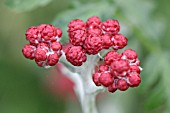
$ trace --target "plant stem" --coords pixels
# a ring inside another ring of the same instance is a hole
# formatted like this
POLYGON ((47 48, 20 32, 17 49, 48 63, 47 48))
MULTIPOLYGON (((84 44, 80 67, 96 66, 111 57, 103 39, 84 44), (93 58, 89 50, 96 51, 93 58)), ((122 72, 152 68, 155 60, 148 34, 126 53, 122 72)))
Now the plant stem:
POLYGON ((69 78, 73 81, 75 85, 74 90, 77 96, 82 108, 82 112, 85 113, 98 113, 96 107, 96 101, 95 103, 97 93, 103 91, 103 87, 96 87, 92 80, 92 75, 93 71, 98 59, 99 59, 97 55, 95 56, 91 56, 89 55, 86 62, 80 67, 70 66, 64 65, 64 63, 65 58, 61 59, 64 61, 61 61, 64 66, 61 71, 69 78), (74 73, 73 71, 74 69, 74 73))
POLYGON ((96 101, 96 95, 84 95, 84 98, 82 104, 81 103, 83 113, 98 113, 96 108, 96 104, 95 99, 96 101))

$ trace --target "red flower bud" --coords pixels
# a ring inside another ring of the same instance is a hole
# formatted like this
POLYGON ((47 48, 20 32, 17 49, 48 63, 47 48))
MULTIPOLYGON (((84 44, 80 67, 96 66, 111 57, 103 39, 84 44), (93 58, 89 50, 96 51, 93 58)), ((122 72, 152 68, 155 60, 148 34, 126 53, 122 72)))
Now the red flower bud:
POLYGON ((84 50, 83 50, 81 46, 72 46, 68 48, 66 52, 66 58, 69 62, 75 66, 81 66, 83 63, 84 62, 86 61, 86 54, 84 50))
POLYGON ((126 81, 127 80, 121 79, 120 78, 117 82, 117 88, 122 91, 123 91, 127 90, 129 86, 128 85, 126 81))
POLYGON ((102 23, 101 27, 105 33, 106 32, 108 34, 114 35, 118 33, 120 29, 120 26, 118 21, 116 20, 111 20, 110 19, 106 20, 106 21, 102 23))
POLYGON ((115 50, 124 48, 127 44, 128 42, 127 38, 121 34, 117 34, 112 37, 113 43, 113 47, 115 50))
POLYGON ((100 83, 104 86, 107 87, 111 85, 112 83, 113 85, 114 80, 111 75, 110 73, 102 73, 99 78, 100 83))
POLYGON ((29 44, 26 44, 22 50, 22 52, 25 57, 29 59, 34 59, 34 55, 35 49, 36 47, 29 44))
POLYGON ((138 73, 130 73, 128 76, 128 83, 130 87, 136 87, 141 83, 141 79, 138 73))
POLYGON ((113 61, 118 60, 120 59, 122 55, 113 50, 114 51, 109 51, 104 58, 105 63, 108 65, 110 65, 113 61))

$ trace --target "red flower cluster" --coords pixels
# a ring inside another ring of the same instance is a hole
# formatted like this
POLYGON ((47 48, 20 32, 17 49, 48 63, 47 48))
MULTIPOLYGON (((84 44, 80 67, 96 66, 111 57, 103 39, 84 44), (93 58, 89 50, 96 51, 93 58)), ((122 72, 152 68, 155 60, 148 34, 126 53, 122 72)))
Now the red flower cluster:
POLYGON ((93 16, 86 21, 88 22, 83 22, 83 21, 78 19, 74 20, 71 21, 68 25, 68 34, 70 38, 70 42, 72 45, 66 52, 66 56, 67 60, 73 64, 73 65, 78 66, 82 65, 82 63, 86 61, 86 55, 85 53, 94 55, 98 53, 103 49, 108 49, 112 46, 115 50, 124 48, 127 44, 127 38, 121 34, 118 34, 119 30, 120 30, 120 26, 117 20, 106 20, 105 22, 101 22, 101 21, 97 16, 93 16), (72 50, 71 52, 77 51, 77 49, 74 49, 76 45, 77 48, 82 48, 78 50, 82 54, 75 54, 71 56, 68 53, 70 52, 70 48, 72 50))
MULTIPOLYGON (((141 80, 140 75, 141 68, 140 67, 140 62, 137 54, 134 50, 130 49, 126 49, 123 53, 119 54, 116 50, 124 48, 127 44, 128 40, 124 35, 118 33, 120 29, 119 21, 110 19, 103 22, 96 16, 92 16, 85 22, 79 19, 73 20, 68 24, 68 33, 71 46, 65 46, 64 50, 66 58, 72 65, 77 66, 81 66, 86 60, 86 54, 93 55, 98 54, 101 50, 106 49, 113 48, 113 50, 108 52, 104 57, 104 64, 100 65, 93 75, 93 80, 96 86, 102 86, 107 87, 109 92, 114 92, 118 89, 122 91, 126 90, 130 87, 136 87, 140 84, 141 80)), ((62 35, 62 31, 58 28, 55 27, 50 24, 40 24, 42 25, 30 27, 26 32, 26 39, 31 43, 25 45, 22 51, 25 57, 29 59, 35 59, 35 62, 40 66, 54 66, 58 61, 61 55, 62 46, 59 41, 62 35)))
POLYGON ((140 61, 138 60, 138 56, 136 52, 135 51, 131 49, 127 49, 121 54, 120 54, 114 50, 108 52, 104 58, 104 64, 100 65, 98 69, 93 75, 93 80, 97 87, 102 85, 105 87, 107 87, 109 92, 114 92, 118 89, 122 91, 124 91, 128 89, 130 87, 137 87, 140 83, 141 82, 140 73, 141 70, 139 64, 140 66, 140 61))
POLYGON ((26 44, 22 50, 23 55, 27 58, 33 60, 31 59, 35 59, 35 62, 40 66, 51 66, 55 65, 58 61, 61 55, 61 53, 62 45, 58 42, 62 34, 62 31, 58 28, 55 27, 50 24, 40 24, 42 25, 30 27, 26 32, 26 38, 30 43, 31 44, 26 44))

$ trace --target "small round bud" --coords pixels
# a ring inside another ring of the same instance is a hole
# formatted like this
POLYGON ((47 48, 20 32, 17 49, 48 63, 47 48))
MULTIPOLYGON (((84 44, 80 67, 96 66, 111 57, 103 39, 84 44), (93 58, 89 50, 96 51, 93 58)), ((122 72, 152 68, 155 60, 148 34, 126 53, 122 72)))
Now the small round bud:
POLYGON ((136 52, 134 50, 130 49, 127 49, 122 53, 123 57, 126 57, 124 58, 130 61, 135 62, 138 56, 136 52))
POLYGON ((50 48, 54 51, 61 51, 62 47, 62 45, 58 42, 52 42, 50 48))
POLYGON ((101 22, 99 18, 100 17, 94 16, 93 16, 89 18, 86 23, 87 27, 92 28, 92 29, 95 28, 99 27, 99 26, 101 22))
POLYGON ((127 80, 122 79, 118 79, 117 84, 117 88, 122 91, 123 91, 127 90, 129 86, 128 85, 126 81, 127 80))
POLYGON ((41 38, 46 36, 47 35, 48 35, 53 38, 52 42, 54 40, 55 42, 56 38, 60 38, 62 36, 62 32, 60 28, 56 27, 52 26, 54 25, 48 24, 42 24, 38 26, 37 27, 37 28, 41 34, 42 37, 41 38), (46 33, 47 32, 49 33, 46 33))
POLYGON ((69 34, 70 39, 70 43, 75 46, 82 46, 83 45, 86 38, 86 32, 83 30, 74 30, 76 31, 68 32, 69 34))
POLYGON ((38 61, 45 61, 47 58, 46 52, 47 53, 45 50, 38 48, 37 50, 36 48, 35 55, 35 59, 38 61))
POLYGON ((108 87, 108 91, 113 93, 114 92, 117 90, 117 87, 115 83, 114 83, 108 87))
POLYGON ((101 36, 101 38, 103 42, 103 48, 105 49, 109 49, 113 44, 112 39, 111 41, 111 36, 109 35, 105 35, 101 36))
POLYGON ((32 44, 36 44, 35 45, 39 43, 41 40, 41 38, 39 36, 39 32, 37 28, 38 27, 33 26, 29 28, 28 28, 25 35, 26 35, 26 39, 32 44))
POLYGON ((54 53, 55 54, 51 54, 48 56, 47 65, 53 66, 57 64, 55 63, 58 63, 59 58, 58 54, 54 53))
POLYGON ((94 82, 96 86, 101 86, 101 83, 99 82, 99 78, 101 74, 102 73, 94 73, 92 77, 93 78, 93 82, 94 82))
POLYGON ((118 73, 122 73, 129 70, 129 65, 128 61, 124 60, 117 60, 111 63, 111 70, 117 72, 118 73))
POLYGON ((29 44, 26 44, 22 50, 22 52, 25 57, 29 59, 34 59, 34 52, 36 48, 36 47, 29 44))
POLYGON ((86 54, 84 50, 83 50, 81 46, 72 46, 68 48, 66 52, 66 58, 69 62, 75 66, 81 66, 84 61, 85 63, 86 59, 86 54))
POLYGON ((107 87, 112 84, 113 84, 114 81, 110 73, 108 72, 106 73, 102 73, 99 78, 99 82, 104 86, 107 87))
POLYGON ((120 26, 118 21, 116 20, 111 20, 110 19, 106 20, 104 23, 103 21, 101 28, 102 26, 103 31, 107 33, 108 34, 114 35, 118 33, 120 29, 120 26))
POLYGON ((93 55, 98 53, 98 52, 102 50, 102 41, 100 37, 96 36, 90 36, 88 37, 87 37, 85 41, 84 46, 83 46, 86 51, 87 54, 93 54, 93 55))
POLYGON ((114 51, 109 51, 104 58, 105 63, 108 65, 110 65, 113 61, 118 60, 120 59, 122 55, 113 50, 114 51))
POLYGON ((77 30, 85 30, 86 26, 86 25, 83 21, 79 19, 74 19, 76 20, 72 20, 68 25, 68 29, 69 27, 68 32, 71 32, 77 30))
POLYGON ((41 38, 42 38, 44 42, 49 42, 56 41, 57 38, 55 37, 58 35, 55 27, 50 24, 43 24, 41 25, 40 25, 37 27, 39 30, 41 34, 41 38))
POLYGON ((115 50, 124 48, 127 44, 128 42, 127 38, 121 34, 116 34, 115 36, 114 34, 112 41, 113 39, 113 47, 115 50))
POLYGON ((136 87, 141 83, 141 79, 138 73, 130 73, 128 77, 128 83, 130 87, 136 87))

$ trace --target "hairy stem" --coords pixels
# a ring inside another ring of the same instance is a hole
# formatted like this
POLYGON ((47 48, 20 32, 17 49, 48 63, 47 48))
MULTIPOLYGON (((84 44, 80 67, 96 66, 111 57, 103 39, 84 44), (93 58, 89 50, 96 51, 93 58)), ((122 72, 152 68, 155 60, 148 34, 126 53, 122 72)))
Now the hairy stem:
POLYGON ((83 113, 98 113, 96 108, 96 104, 95 99, 96 101, 96 95, 92 94, 94 95, 85 95, 83 101, 81 105, 82 107, 83 113))
POLYGON ((82 66, 78 67, 65 65, 65 63, 63 63, 65 59, 66 58, 62 58, 62 61, 60 61, 64 66, 61 71, 69 78, 73 81, 75 85, 74 89, 77 96, 81 105, 83 113, 98 113, 96 108, 96 104, 95 102, 97 93, 102 91, 105 89, 102 87, 96 87, 92 80, 92 75, 93 71, 98 59, 99 59, 97 55, 93 56, 87 56, 87 60, 82 66))

